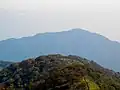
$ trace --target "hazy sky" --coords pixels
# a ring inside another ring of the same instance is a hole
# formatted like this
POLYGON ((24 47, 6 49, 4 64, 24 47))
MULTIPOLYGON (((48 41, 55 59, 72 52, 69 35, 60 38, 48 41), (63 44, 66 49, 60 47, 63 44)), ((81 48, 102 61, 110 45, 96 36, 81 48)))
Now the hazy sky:
POLYGON ((13 38, 25 36, 33 35, 37 33, 44 32, 54 32, 67 30, 71 28, 84 28, 92 32, 96 32, 108 37, 112 40, 116 40, 120 41, 120 0, 0 0, 0 40, 6 39, 9 38, 13 38))

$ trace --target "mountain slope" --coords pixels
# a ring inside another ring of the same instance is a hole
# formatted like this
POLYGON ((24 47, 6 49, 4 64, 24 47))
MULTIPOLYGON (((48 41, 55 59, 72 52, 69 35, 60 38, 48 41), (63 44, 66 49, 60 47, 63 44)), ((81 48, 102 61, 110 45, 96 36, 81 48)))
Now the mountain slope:
POLYGON ((14 62, 4 61, 0 60, 0 70, 8 66, 14 62))
POLYGON ((119 56, 120 50, 120 44, 116 42, 112 41, 111 41, 103 36, 80 29, 73 29, 69 31, 68 31, 53 33, 48 33, 38 34, 34 36, 21 38, 19 39, 13 39, 5 40, 0 42, 0 59, 3 60, 24 60, 25 58, 32 57, 45 54, 58 53, 64 54, 66 55, 70 54, 82 56, 92 60, 96 60, 96 62, 106 67, 111 68, 117 71, 120 71, 119 62, 120 64, 120 54, 119 56), (38 48, 39 46, 39 50, 38 48))
POLYGON ((1 71, 0 72, 0 88, 10 88, 7 90, 14 90, 16 87, 16 90, 120 90, 120 74, 110 70, 106 69, 102 67, 96 63, 92 61, 87 60, 87 59, 76 56, 71 55, 67 56, 59 55, 61 54, 58 54, 54 55, 42 56, 35 58, 37 59, 30 59, 23 61, 19 63, 15 63, 6 68, 5 68, 1 71))

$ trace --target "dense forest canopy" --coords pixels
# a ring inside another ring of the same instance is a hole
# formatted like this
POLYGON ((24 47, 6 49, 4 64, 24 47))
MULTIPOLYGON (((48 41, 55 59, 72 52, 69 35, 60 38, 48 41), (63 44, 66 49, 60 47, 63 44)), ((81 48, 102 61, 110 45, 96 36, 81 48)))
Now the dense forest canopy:
POLYGON ((37 57, 36 59, 31 59, 25 60, 21 62, 12 64, 6 68, 5 68, 1 71, 0 72, 0 88, 6 88, 9 90, 120 90, 120 74, 111 70, 104 68, 96 63, 97 62, 87 60, 87 59, 76 56, 71 55, 67 56, 65 56, 58 54, 54 54, 56 55, 50 55, 37 57))

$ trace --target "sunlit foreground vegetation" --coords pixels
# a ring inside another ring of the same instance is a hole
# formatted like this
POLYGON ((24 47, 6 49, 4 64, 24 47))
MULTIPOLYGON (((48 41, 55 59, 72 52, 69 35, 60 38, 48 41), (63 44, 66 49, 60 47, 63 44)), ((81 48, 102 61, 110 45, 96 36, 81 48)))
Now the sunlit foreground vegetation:
POLYGON ((120 90, 120 74, 108 69, 106 69, 102 67, 93 61, 90 61, 84 58, 83 58, 76 56, 68 55, 70 56, 64 56, 57 54, 55 55, 41 56, 35 59, 30 59, 17 63, 11 64, 9 67, 5 68, 1 71, 0 72, 0 90, 6 90, 4 89, 11 90, 120 90))

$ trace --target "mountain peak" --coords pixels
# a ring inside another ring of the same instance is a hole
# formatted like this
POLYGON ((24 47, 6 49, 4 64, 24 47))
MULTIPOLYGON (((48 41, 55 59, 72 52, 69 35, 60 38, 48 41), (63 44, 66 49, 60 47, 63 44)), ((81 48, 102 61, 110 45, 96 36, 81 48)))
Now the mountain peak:
POLYGON ((74 29, 70 29, 69 31, 74 32, 88 32, 91 33, 85 29, 77 28, 72 28, 74 29))
POLYGON ((96 62, 106 67, 111 69, 111 68, 117 71, 120 71, 119 63, 120 57, 119 52, 120 54, 120 44, 115 42, 111 41, 105 37, 101 35, 94 33, 89 32, 89 31, 78 28, 77 28, 66 31, 65 31, 53 33, 54 32, 48 33, 43 33, 33 36, 18 39, 10 40, 6 40, 3 42, 0 41, 0 60, 23 60, 26 58, 31 57, 35 57, 39 55, 44 55, 54 53, 58 53, 67 55, 69 54, 81 56, 92 60, 96 60, 96 62), (116 63, 116 65, 113 65, 113 63, 116 63))

